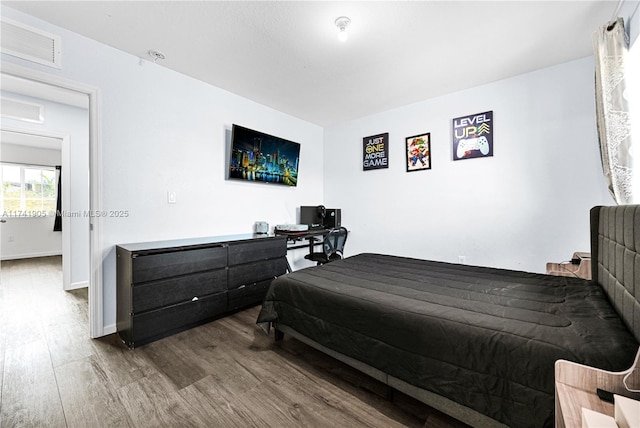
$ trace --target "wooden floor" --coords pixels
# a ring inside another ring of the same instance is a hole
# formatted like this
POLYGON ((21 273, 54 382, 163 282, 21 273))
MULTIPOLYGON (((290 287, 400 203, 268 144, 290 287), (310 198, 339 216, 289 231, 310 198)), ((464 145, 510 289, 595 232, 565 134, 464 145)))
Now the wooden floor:
POLYGON ((38 259, 0 262, 0 427, 186 427, 282 427, 293 426, 322 427, 431 427, 452 428, 465 426, 400 393, 396 393, 392 402, 386 398, 388 391, 385 386, 339 362, 289 338, 276 343, 255 325, 257 307, 132 350, 126 349, 115 335, 93 340, 88 338, 87 309, 87 289, 64 293, 62 289, 61 261, 58 256, 38 259))

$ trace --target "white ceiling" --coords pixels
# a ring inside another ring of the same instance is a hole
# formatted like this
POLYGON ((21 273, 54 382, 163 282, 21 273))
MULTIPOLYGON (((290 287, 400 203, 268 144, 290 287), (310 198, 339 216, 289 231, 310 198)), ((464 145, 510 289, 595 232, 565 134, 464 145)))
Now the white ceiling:
POLYGON ((591 55, 592 49, 591 34, 611 18, 618 4, 618 0, 600 1, 317 1, 141 1, 69 1, 3 1, 3 4, 145 59, 150 48, 167 54, 159 64, 281 111, 322 126, 369 115, 423 100, 591 55), (351 18, 349 41, 339 43, 334 20, 342 14, 351 18))

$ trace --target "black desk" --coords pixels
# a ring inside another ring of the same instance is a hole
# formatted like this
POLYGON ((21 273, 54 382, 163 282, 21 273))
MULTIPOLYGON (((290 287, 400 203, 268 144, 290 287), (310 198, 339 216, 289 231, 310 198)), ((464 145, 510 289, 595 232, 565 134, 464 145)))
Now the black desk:
MULTIPOLYGON (((331 232, 334 228, 327 228, 323 229, 316 229, 304 231, 290 231, 274 230, 274 236, 282 236, 286 237, 287 243, 287 251, 297 249, 308 248, 310 254, 312 254, 314 246, 322 245, 325 236, 331 232), (308 243, 297 243, 301 241, 308 241, 308 243)), ((292 272, 291 268, 287 262, 289 272, 292 272)))
MULTIPOLYGON (((313 253, 314 246, 321 245, 325 236, 330 233, 332 229, 312 229, 314 230, 300 231, 275 231, 275 236, 285 236, 287 241, 287 251, 297 249, 308 248, 309 254, 313 253), (305 240, 309 243, 297 243, 305 240)), ((289 272, 292 271, 289 265, 289 272)))
POLYGON ((312 229, 314 230, 300 231, 283 231, 275 230, 275 236, 283 236, 287 238, 287 250, 305 248, 309 248, 311 254, 313 251, 313 247, 320 244, 324 238, 332 229, 312 229), (309 242, 308 243, 300 244, 296 244, 297 242, 306 240, 309 242))

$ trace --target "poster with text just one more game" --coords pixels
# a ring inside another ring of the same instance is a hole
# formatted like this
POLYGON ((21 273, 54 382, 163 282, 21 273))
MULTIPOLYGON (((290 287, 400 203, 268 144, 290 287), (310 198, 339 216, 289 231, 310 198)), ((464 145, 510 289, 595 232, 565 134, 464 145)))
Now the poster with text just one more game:
POLYGON ((388 159, 389 150, 388 146, 389 134, 387 133, 377 135, 363 138, 363 171, 385 168, 388 168, 389 164, 388 159))
POLYGON ((453 118, 453 159, 458 160, 482 157, 488 157, 493 156, 493 110, 485 112, 457 118, 453 118))

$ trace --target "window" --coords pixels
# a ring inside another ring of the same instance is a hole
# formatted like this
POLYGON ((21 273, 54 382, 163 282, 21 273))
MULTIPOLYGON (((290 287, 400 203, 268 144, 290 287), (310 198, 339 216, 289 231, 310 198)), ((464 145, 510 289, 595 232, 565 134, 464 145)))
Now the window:
POLYGON ((21 165, 6 163, 1 163, 0 168, 0 174, 2 181, 0 197, 0 211, 3 217, 41 217, 55 214, 56 208, 56 171, 54 167, 21 165))

